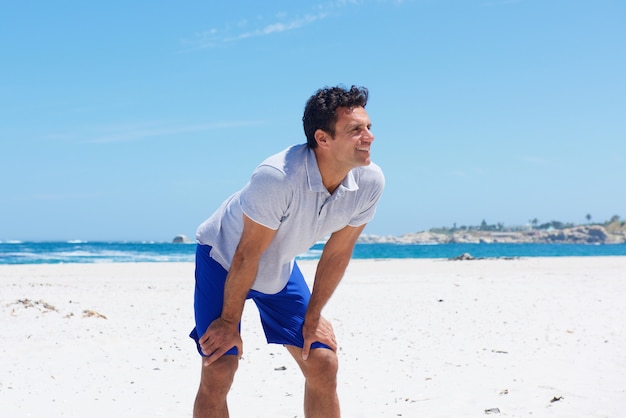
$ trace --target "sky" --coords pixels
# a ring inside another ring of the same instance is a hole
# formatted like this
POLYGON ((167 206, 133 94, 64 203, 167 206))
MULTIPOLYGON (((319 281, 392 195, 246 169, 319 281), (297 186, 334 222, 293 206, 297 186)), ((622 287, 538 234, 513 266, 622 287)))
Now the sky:
POLYGON ((98 240, 169 241, 180 233, 193 238, 196 229, 226 198, 245 184, 257 163, 291 145, 305 142, 301 121, 305 101, 321 86, 366 86, 371 93, 367 108, 373 127, 372 160, 383 168, 387 186, 374 219, 367 226, 365 234, 399 235, 440 227, 502 223, 506 226, 525 225, 532 219, 578 223, 603 222, 615 215, 626 217, 626 2, 615 0, 455 0, 159 1, 110 0, 103 2, 0 0, 0 241, 98 240))

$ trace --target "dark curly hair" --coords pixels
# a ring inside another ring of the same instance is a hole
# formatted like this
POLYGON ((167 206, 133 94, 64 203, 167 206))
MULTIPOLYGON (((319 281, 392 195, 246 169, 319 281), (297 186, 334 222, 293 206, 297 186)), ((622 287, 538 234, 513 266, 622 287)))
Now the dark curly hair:
POLYGON ((336 111, 338 107, 365 107, 368 99, 368 88, 353 86, 349 89, 339 86, 336 87, 326 87, 318 90, 314 95, 310 97, 305 106, 304 114, 302 119, 308 146, 313 149, 317 147, 317 143, 314 137, 316 130, 320 129, 328 133, 334 137, 335 133, 335 126, 337 119, 336 111))

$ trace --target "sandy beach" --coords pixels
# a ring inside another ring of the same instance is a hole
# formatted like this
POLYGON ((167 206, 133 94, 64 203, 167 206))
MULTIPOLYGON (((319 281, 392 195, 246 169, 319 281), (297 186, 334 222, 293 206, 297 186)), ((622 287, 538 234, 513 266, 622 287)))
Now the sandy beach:
MULTIPOLYGON (((459 261, 420 259, 396 260, 354 260, 324 314, 333 323, 340 347, 339 393, 344 417, 481 417, 485 415, 515 417, 626 417, 626 257, 556 257, 459 261)), ((107 264, 0 265, 0 415, 4 417, 190 417, 199 378, 200 360, 192 340, 187 337, 192 327, 193 263, 119 263, 107 264)), ((302 417, 302 379, 296 365, 282 346, 266 345, 254 304, 247 304, 243 320, 244 355, 229 398, 232 417, 302 417)), ((306 277, 312 279, 316 262, 306 261, 299 263, 306 277)))

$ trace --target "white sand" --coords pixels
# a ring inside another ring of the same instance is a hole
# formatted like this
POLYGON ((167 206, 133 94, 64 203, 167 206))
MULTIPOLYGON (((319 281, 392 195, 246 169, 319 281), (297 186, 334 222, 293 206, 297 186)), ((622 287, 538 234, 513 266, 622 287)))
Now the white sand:
MULTIPOLYGON (((325 314, 333 322, 340 345, 339 393, 344 417, 481 417, 493 409, 491 416, 528 417, 626 417, 626 257, 590 257, 460 261, 434 260, 354 260, 325 314)), ((132 264, 0 265, 0 417, 189 417, 199 378, 200 362, 193 341, 186 336, 192 327, 193 265, 189 263, 132 264)), ((243 323, 244 355, 229 399, 232 417, 302 417, 302 380, 296 365, 283 347, 265 344, 254 304, 246 307, 243 323)), ((313 277, 315 262, 301 262, 306 277, 313 277)))

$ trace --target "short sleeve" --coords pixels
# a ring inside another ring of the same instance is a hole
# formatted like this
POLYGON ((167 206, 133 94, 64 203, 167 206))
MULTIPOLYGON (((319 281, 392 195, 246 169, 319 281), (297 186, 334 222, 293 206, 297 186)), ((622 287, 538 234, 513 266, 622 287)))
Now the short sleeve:
POLYGON ((273 167, 262 165, 256 169, 247 185, 242 190, 240 197, 241 208, 244 214, 254 221, 273 230, 277 230, 288 208, 293 195, 292 191, 287 182, 285 174, 281 171, 273 167))
POLYGON ((376 164, 372 164, 361 171, 358 181, 359 185, 359 203, 357 211, 348 224, 353 227, 365 224, 372 220, 375 214, 377 205, 383 192, 385 185, 385 179, 382 170, 376 164))

